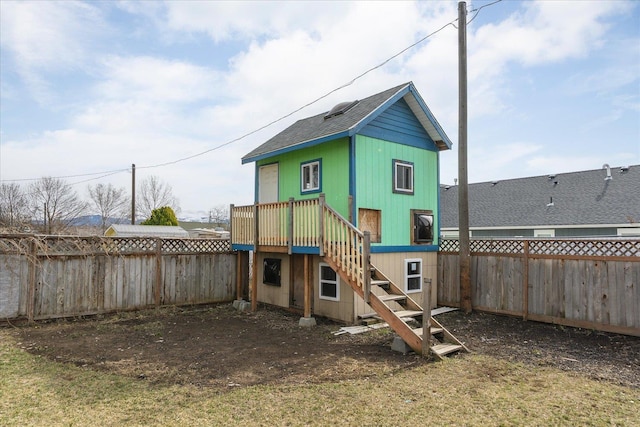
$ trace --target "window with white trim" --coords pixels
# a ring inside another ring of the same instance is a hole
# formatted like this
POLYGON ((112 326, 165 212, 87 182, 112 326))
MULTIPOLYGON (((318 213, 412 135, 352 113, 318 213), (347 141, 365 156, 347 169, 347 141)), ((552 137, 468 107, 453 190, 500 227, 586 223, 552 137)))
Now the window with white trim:
POLYGON ((405 292, 407 293, 422 292, 422 259, 405 259, 405 292))
POLYGON ((393 162, 393 193, 414 194, 414 182, 413 163, 394 159, 393 162))
POLYGON ((319 298, 324 300, 339 301, 340 299, 340 282, 339 277, 335 271, 328 265, 320 262, 319 273, 320 282, 319 289, 319 298))
POLYGON ((301 164, 301 193, 311 192, 315 192, 320 191, 320 172, 321 164, 320 160, 313 161, 301 164))

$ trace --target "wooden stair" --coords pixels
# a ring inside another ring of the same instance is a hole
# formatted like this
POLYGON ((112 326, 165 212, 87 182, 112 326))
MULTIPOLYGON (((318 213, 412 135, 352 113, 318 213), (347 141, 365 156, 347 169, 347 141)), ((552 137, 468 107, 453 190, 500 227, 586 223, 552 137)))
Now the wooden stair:
MULTIPOLYGON (((422 325, 422 319, 424 312, 422 307, 373 265, 370 269, 371 278, 370 282, 372 290, 369 294, 369 299, 368 303, 377 314, 376 317, 385 322, 395 331, 414 352, 422 354, 423 328, 414 325, 422 325)), ((446 356, 461 352, 468 352, 467 347, 431 316, 430 321, 429 349, 436 359, 441 360, 446 356)), ((350 277, 341 275, 342 279, 348 283, 356 293, 366 300, 364 290, 350 277)), ((325 257, 325 261, 330 265, 334 264, 329 257, 325 257)))
POLYGON ((383 320, 391 327, 412 350, 419 354, 423 354, 423 338, 429 341, 424 348, 440 360, 446 355, 468 350, 463 344, 430 315, 430 333, 425 338, 420 327, 423 323, 424 311, 422 307, 374 266, 370 262, 370 233, 361 231, 325 203, 322 194, 319 200, 320 211, 320 256, 376 313, 383 320))

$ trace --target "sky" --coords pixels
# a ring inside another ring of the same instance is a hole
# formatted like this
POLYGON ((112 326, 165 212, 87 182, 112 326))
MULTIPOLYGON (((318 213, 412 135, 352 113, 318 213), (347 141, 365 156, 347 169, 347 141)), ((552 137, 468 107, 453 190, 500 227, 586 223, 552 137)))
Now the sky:
MULTIPOLYGON (((201 219, 213 207, 254 203, 254 163, 242 165, 240 158, 297 120, 327 111, 337 103, 363 98, 411 80, 453 143, 453 149, 440 154, 440 182, 454 185, 458 175, 458 41, 456 1, 259 2, 175 1, 1 1, 0 6, 0 181, 27 184, 44 176, 61 177, 88 201, 87 186, 103 182, 130 189, 132 164, 136 164, 136 182, 154 175, 173 188, 183 218, 201 219)), ((467 1, 468 97, 468 178, 470 183, 602 168, 604 163, 614 166, 640 165, 640 1, 467 1)))

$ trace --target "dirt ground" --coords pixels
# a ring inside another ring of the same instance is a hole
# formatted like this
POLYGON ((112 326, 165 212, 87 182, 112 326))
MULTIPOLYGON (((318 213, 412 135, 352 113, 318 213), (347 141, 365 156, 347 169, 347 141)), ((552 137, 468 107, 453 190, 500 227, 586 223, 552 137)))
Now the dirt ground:
MULTIPOLYGON (((256 313, 242 313, 234 310, 230 304, 212 306, 170 308, 83 319, 63 320, 27 325, 2 324, 4 329, 15 336, 22 349, 61 363, 72 363, 83 368, 105 371, 159 384, 184 384, 221 389, 258 384, 282 384, 313 383, 384 375, 427 362, 413 353, 405 355, 389 350, 393 334, 388 328, 357 335, 333 335, 342 325, 318 318, 318 327, 306 328, 298 326, 299 316, 279 310, 261 307, 256 313)), ((473 352, 539 366, 551 366, 593 378, 640 389, 640 338, 529 322, 514 318, 475 313, 467 316, 459 312, 451 312, 437 316, 438 320, 470 348, 473 352)))

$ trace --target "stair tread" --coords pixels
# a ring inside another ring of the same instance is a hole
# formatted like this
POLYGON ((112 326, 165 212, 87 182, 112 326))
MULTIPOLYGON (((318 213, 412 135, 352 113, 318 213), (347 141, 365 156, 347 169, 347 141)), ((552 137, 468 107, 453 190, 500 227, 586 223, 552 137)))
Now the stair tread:
MULTIPOLYGON (((443 328, 431 327, 430 330, 430 332, 432 335, 437 334, 443 332, 443 328)), ((413 329, 413 330, 418 336, 422 336, 423 334, 423 328, 416 328, 418 329, 413 329)))
POLYGON ((372 287, 374 285, 378 286, 382 286, 389 285, 389 281, 383 280, 378 280, 372 279, 370 283, 371 283, 372 287))
POLYGON ((401 310, 399 311, 395 311, 394 313, 399 317, 413 317, 422 315, 423 313, 422 311, 406 310, 401 310))
POLYGON ((408 297, 406 295, 398 294, 389 294, 387 295, 382 295, 377 297, 382 301, 395 301, 405 299, 408 297))
POLYGON ((455 344, 445 343, 443 344, 438 344, 432 347, 431 348, 432 351, 437 354, 441 356, 457 351, 463 349, 463 346, 455 344))

